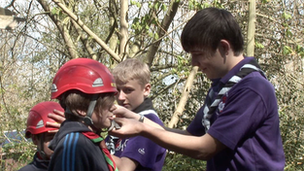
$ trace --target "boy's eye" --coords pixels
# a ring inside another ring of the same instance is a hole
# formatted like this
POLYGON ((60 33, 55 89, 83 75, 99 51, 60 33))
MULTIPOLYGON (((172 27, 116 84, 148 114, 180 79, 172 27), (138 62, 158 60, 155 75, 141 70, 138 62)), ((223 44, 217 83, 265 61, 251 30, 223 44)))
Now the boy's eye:
POLYGON ((128 94, 132 92, 133 90, 134 89, 126 88, 122 90, 124 91, 123 92, 126 94, 128 94))

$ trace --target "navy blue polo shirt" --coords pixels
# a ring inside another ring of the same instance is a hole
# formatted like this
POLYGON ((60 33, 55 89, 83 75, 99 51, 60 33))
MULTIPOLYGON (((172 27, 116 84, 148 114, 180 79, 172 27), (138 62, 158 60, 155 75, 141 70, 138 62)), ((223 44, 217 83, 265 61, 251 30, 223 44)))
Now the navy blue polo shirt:
MULTIPOLYGON (((253 171, 258 170, 284 170, 285 159, 282 142, 280 134, 278 108, 277 101, 274 88, 272 84, 258 72, 252 72, 231 88, 231 90, 222 97, 222 101, 210 120, 211 124, 208 134, 215 138, 228 147, 220 152, 211 159, 207 161, 207 170, 211 171, 216 170, 222 171, 239 170, 253 171)), ((233 76, 238 72, 243 65, 247 63, 254 58, 247 57, 239 63, 227 74, 223 78, 213 81, 211 89, 217 94, 223 85, 233 76)), ((205 129, 202 124, 203 112, 204 106, 198 111, 196 116, 187 129, 191 134, 200 136, 205 134, 205 129)), ((206 100, 210 100, 208 92, 206 100)))

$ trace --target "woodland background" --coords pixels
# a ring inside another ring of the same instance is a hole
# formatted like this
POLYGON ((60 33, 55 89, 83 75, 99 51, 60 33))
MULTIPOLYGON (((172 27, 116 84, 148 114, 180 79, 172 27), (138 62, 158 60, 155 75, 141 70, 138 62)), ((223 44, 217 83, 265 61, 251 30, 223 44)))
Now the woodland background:
MULTIPOLYGON (((245 40, 245 54, 249 56, 255 56, 259 62, 276 89, 279 106, 280 123, 286 158, 286 171, 304 170, 304 140, 303 131, 304 119, 303 115, 304 95, 303 69, 304 45, 304 0, 216 0, 212 1, 182 0, 120 0, 87 0, 83 1, 69 0, 1 0, 0 6, 15 12, 17 16, 27 19, 14 29, 0 30, 0 113, 1 117, 0 128, 0 141, 4 142, 3 131, 15 130, 20 131, 25 130, 26 119, 29 109, 37 103, 46 100, 50 100, 50 91, 52 78, 60 66, 70 59, 81 57, 91 58, 101 62, 110 68, 127 58, 140 58, 149 64, 153 76, 151 97, 160 116, 167 126, 185 129, 203 102, 210 83, 206 77, 190 66, 190 56, 183 51, 179 40, 182 28, 196 11, 210 6, 227 9, 236 17, 242 29, 245 40)), ((30 161, 35 147, 29 142, 21 141, 17 143, 11 143, 0 147, 1 153, 1 163, 0 170, 15 170, 30 161)), ((204 170, 206 162, 192 159, 169 151, 163 171, 183 170, 192 171, 204 170)))

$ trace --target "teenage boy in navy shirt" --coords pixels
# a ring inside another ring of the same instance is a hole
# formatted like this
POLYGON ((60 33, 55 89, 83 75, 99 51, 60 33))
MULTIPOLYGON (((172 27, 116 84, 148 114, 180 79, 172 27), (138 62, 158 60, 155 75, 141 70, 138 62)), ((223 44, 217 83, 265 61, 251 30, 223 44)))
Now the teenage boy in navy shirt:
MULTIPOLYGON (((117 99, 118 104, 138 114, 139 116, 148 118, 158 124, 164 126, 158 115, 153 107, 152 100, 148 97, 151 88, 150 81, 150 71, 148 65, 136 59, 128 59, 118 64, 113 70, 112 73, 116 83, 118 92, 116 99, 117 99)), ((142 171, 146 170, 161 171, 163 166, 166 154, 166 149, 158 145, 147 138, 140 136, 123 139, 117 139, 110 135, 107 139, 108 148, 112 147, 111 151, 113 152, 115 161, 118 167, 119 171, 132 171, 130 170, 142 171)))
POLYGON ((117 105, 113 112, 118 116, 115 120, 122 126, 120 129, 113 129, 112 134, 117 136, 126 137, 137 135, 145 136, 162 146, 169 149, 189 156, 198 159, 207 160, 207 171, 228 171, 232 170, 249 171, 284 171, 285 160, 279 126, 279 120, 277 100, 275 94, 274 87, 266 78, 253 57, 245 57, 243 54, 243 40, 240 28, 232 14, 225 10, 214 8, 206 8, 196 13, 189 21, 184 28, 181 37, 181 42, 184 50, 192 55, 192 65, 197 66, 208 78, 212 80, 212 84, 206 97, 205 103, 197 113, 194 119, 185 131, 163 128, 157 125, 145 118, 144 122, 138 122, 139 116, 117 105))

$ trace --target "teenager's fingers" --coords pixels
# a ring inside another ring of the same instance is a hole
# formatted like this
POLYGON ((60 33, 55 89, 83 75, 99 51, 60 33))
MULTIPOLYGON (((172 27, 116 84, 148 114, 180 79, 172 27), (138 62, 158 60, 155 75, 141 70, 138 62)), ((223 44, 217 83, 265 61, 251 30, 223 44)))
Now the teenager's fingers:
POLYGON ((64 116, 64 112, 54 109, 53 111, 54 113, 62 116, 63 118, 64 116))
POLYGON ((112 105, 111 109, 110 107, 110 112, 112 112, 117 109, 117 107, 114 103, 114 105, 112 105))
POLYGON ((59 131, 57 130, 49 130, 48 133, 57 133, 59 131))
POLYGON ((60 124, 59 123, 47 122, 46 121, 46 126, 49 127, 60 128, 60 124))
POLYGON ((125 118, 115 117, 114 119, 116 123, 122 124, 125 118))
POLYGON ((48 116, 50 118, 60 123, 62 123, 65 119, 65 117, 61 115, 49 113, 48 116))

